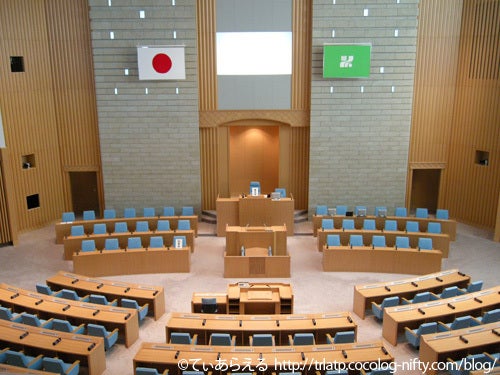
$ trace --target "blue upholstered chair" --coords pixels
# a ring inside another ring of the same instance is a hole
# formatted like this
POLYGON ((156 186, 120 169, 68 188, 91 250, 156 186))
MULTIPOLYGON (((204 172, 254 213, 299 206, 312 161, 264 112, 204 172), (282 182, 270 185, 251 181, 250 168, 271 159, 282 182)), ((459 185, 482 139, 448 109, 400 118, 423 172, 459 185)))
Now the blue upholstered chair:
POLYGON ((136 224, 135 233, 140 233, 149 232, 149 225, 148 221, 137 221, 136 224))
POLYGON ((198 370, 183 370, 182 373, 182 375, 204 375, 206 374, 202 371, 198 370))
POLYGON ((0 306, 0 319, 9 321, 19 323, 22 321, 22 314, 12 313, 11 309, 3 306, 0 306))
POLYGON ((407 299, 403 297, 402 296, 401 301, 403 305, 407 304, 411 304, 427 302, 439 299, 439 297, 434 294, 430 292, 421 292, 416 294, 413 298, 414 299, 407 299))
POLYGON ((416 221, 412 221, 410 220, 406 222, 406 232, 419 232, 419 223, 416 221))
POLYGON ((349 208, 345 205, 336 205, 336 214, 341 216, 345 216, 347 212, 347 208, 349 208))
POLYGON ((89 323, 87 326, 87 334, 91 336, 102 337, 104 340, 105 350, 109 350, 116 342, 118 338, 118 327, 112 331, 107 331, 105 327, 101 325, 93 324, 89 323))
POLYGON ((406 339, 413 347, 418 348, 420 347, 420 339, 421 335, 426 334, 436 333, 438 330, 438 324, 435 322, 422 323, 418 328, 413 330, 405 326, 405 335, 406 339))
POLYGON ((176 216, 175 213, 175 208, 172 206, 165 206, 163 209, 163 216, 170 217, 176 216))
POLYGON ((183 206, 181 210, 181 216, 193 216, 194 214, 194 208, 191 206, 183 206))
POLYGON ((340 236, 336 234, 328 234, 326 239, 326 243, 327 247, 332 247, 341 246, 340 236))
POLYGON ((275 344, 275 339, 273 335, 271 334, 254 334, 249 337, 249 342, 250 346, 274 346, 275 344))
POLYGON ((407 237, 401 236, 397 236, 395 241, 395 245, 396 249, 405 249, 410 248, 409 238, 407 237))
POLYGON ((155 208, 153 207, 146 207, 144 208, 143 209, 143 217, 155 217, 156 215, 155 208))
POLYGON ((449 211, 446 209, 437 209, 436 212, 436 218, 440 220, 448 220, 449 218, 449 211))
POLYGON ((22 323, 28 325, 35 327, 50 329, 52 328, 53 320, 52 318, 48 319, 49 320, 39 319, 37 315, 32 314, 28 313, 24 313, 22 314, 21 315, 22 319, 22 323))
POLYGON ((75 221, 75 216, 74 212, 63 212, 62 215, 62 222, 71 222, 75 221))
POLYGON ((74 225, 70 227, 72 228, 71 229, 70 234, 72 236, 84 236, 85 234, 84 230, 84 226, 82 225, 74 225))
POLYGON ((436 222, 430 222, 428 223, 427 232, 429 233, 433 233, 438 234, 442 233, 441 224, 442 223, 436 222))
POLYGON ((500 321, 500 308, 498 309, 490 310, 484 313, 483 316, 473 318, 472 326, 473 325, 474 326, 482 324, 486 324, 493 323, 500 321))
POLYGON ((321 226, 323 230, 329 230, 334 229, 334 220, 332 219, 326 219, 324 218, 323 217, 321 226))
POLYGON ((385 236, 381 235, 375 235, 373 236, 372 237, 372 247, 375 248, 381 248, 386 247, 386 240, 385 236))
POLYGON ((449 370, 450 375, 468 375, 471 369, 483 367, 485 363, 491 363, 491 365, 495 362, 494 358, 486 353, 478 353, 476 354, 471 354, 466 357, 459 360, 455 361, 449 358, 448 357, 447 362, 451 362, 453 365, 449 370))
POLYGON ((374 211, 374 215, 377 217, 386 217, 387 215, 387 207, 385 206, 376 206, 374 211))
POLYGON ((147 247, 152 249, 156 248, 160 249, 165 247, 164 244, 163 237, 161 236, 151 236, 150 238, 149 247, 147 247))
POLYGON ((25 368, 37 370, 42 370, 42 363, 43 355, 39 355, 35 357, 26 355, 24 353, 10 350, 5 351, 6 358, 5 363, 9 365, 25 368))
POLYGON ((292 335, 289 335, 289 344, 292 345, 315 345, 315 341, 314 334, 312 333, 295 333, 292 338, 292 335))
POLYGON ((336 332, 333 338, 330 334, 327 334, 327 343, 330 344, 355 343, 355 332, 353 331, 339 331, 341 332, 336 332))
POLYGON ((261 195, 261 191, 260 182, 256 181, 251 181, 250 183, 249 190, 249 194, 252 195, 252 191, 254 191, 255 189, 256 195, 261 195))
POLYGON ((384 231, 396 231, 398 230, 397 225, 397 221, 395 220, 385 220, 384 227, 384 231))
POLYGON ((176 246, 179 241, 182 241, 182 248, 188 247, 187 246, 186 236, 174 236, 173 239, 172 247, 176 248, 179 246, 176 246))
POLYGON ((111 301, 108 301, 106 297, 106 296, 103 295, 91 294, 89 298, 89 302, 91 303, 103 305, 112 306, 116 306, 118 305, 118 301, 115 299, 111 301))
POLYGON ((42 362, 42 366, 44 370, 48 372, 61 374, 66 375, 78 375, 80 368, 80 361, 78 360, 72 363, 66 363, 62 360, 58 358, 44 357, 42 362))
POLYGON ((235 336, 230 337, 232 336, 230 334, 226 333, 211 333, 209 341, 209 345, 220 346, 235 346, 236 338, 235 336))
POLYGON ((445 288, 439 295, 438 293, 439 298, 443 299, 455 297, 457 296, 459 292, 459 288, 456 286, 452 286, 445 288))
POLYGON ((125 208, 123 217, 126 218, 135 218, 136 216, 136 212, 135 208, 125 208))
POLYGON ((177 230, 189 230, 191 229, 190 224, 190 220, 180 219, 182 220, 178 220, 177 230))
POLYGON ((366 206, 359 205, 361 206, 356 206, 355 209, 354 215, 357 216, 366 216, 367 211, 366 206))
POLYGON ((328 206, 326 205, 317 205, 316 208, 316 215, 323 216, 329 215, 328 214, 328 206))
POLYGON ((449 323, 444 323, 440 321, 438 323, 438 331, 441 332, 445 332, 447 331, 468 328, 473 324, 473 320, 471 316, 467 315, 465 316, 456 317, 453 322, 449 323))
POLYGON ((115 219, 116 217, 116 210, 114 209, 105 209, 104 211, 103 218, 106 219, 115 219))
POLYGON ((52 291, 50 287, 48 285, 39 283, 36 283, 36 291, 41 294, 49 295, 51 296, 58 297, 61 295, 61 291, 52 291))
POLYGON ((342 222, 342 229, 345 230, 351 230, 355 229, 354 219, 343 219, 342 222))
MULTIPOLYGON (((136 367, 135 371, 135 375, 168 375, 168 369, 166 369, 163 373, 159 373, 157 369, 156 368, 140 367, 136 367)), ((200 370, 201 374, 199 375, 203 375, 205 374, 201 371, 200 370)))
POLYGON ((114 228, 114 233, 130 233, 130 231, 128 229, 127 223, 125 222, 116 222, 114 228))
POLYGON ((432 238, 428 238, 420 237, 418 240, 418 246, 419 250, 432 250, 433 248, 432 238))
POLYGON ((392 375, 394 374, 394 370, 389 367, 385 367, 383 368, 376 368, 367 372, 366 373, 364 369, 361 369, 360 374, 363 375, 392 375))
POLYGON ((79 297, 77 293, 73 290, 65 289, 61 289, 59 292, 58 297, 75 301, 86 302, 90 301, 89 300, 89 296, 87 296, 79 297))
POLYGON ((284 188, 275 188, 275 192, 279 192, 280 194, 280 198, 286 198, 287 194, 286 193, 286 189, 284 188))
POLYGON ((147 303, 140 307, 136 300, 123 298, 121 300, 121 305, 122 307, 134 309, 138 311, 139 321, 142 321, 147 315, 148 311, 148 307, 149 305, 147 303))
POLYGON ((106 224, 102 223, 95 223, 93 227, 93 234, 98 235, 103 235, 107 234, 107 231, 106 224))
POLYGON ((197 343, 197 334, 194 334, 191 338, 191 334, 187 332, 172 332, 170 335, 170 343, 175 344, 181 344, 196 345, 197 343))
POLYGON ((78 326, 73 326, 69 321, 61 319, 54 318, 52 322, 52 329, 58 331, 76 334, 84 334, 85 330, 85 324, 81 324, 78 326))
POLYGON ((352 234, 351 233, 349 241, 349 245, 352 247, 360 247, 364 246, 363 240, 363 236, 362 235, 352 234))
POLYGON ((120 249, 118 239, 114 238, 106 238, 105 243, 104 250, 118 250, 120 249))
POLYGON ((128 237, 127 242, 127 249, 141 249, 142 247, 142 242, 140 237, 128 237))
POLYGON ((426 208, 416 208, 416 211, 415 216, 418 218, 428 218, 428 209, 426 208))
POLYGON ((364 219, 363 224, 363 225, 362 229, 367 230, 376 230, 376 224, 374 219, 364 219))
POLYGON ((96 218, 95 212, 92 210, 85 210, 83 213, 83 220, 95 220, 96 218))
POLYGON ((381 304, 378 304, 374 302, 372 302, 372 311, 375 316, 380 320, 384 319, 383 318, 383 310, 388 307, 398 306, 399 302, 399 298, 398 296, 394 296, 392 297, 387 297, 383 300, 381 304))
POLYGON ((88 240, 82 240, 81 245, 81 251, 84 252, 89 252, 94 251, 96 250, 95 241, 96 240, 90 239, 88 240))
POLYGON ((395 212, 395 216, 398 217, 407 217, 407 211, 406 207, 396 207, 395 212))
POLYGON ((169 220, 158 220, 157 224, 157 228, 156 231, 170 231, 170 224, 169 220))
POLYGON ((348 375, 348 371, 346 370, 328 370, 323 374, 328 375, 348 375))
POLYGON ((216 300, 216 298, 202 298, 201 305, 201 312, 204 313, 216 313, 218 312, 218 308, 216 300))

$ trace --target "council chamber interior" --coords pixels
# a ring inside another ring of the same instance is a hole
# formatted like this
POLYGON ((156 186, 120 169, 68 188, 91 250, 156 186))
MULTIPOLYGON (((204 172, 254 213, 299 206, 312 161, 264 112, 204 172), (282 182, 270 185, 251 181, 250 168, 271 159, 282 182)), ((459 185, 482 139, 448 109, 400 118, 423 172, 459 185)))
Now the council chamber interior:
POLYGON ((500 373, 500 285, 497 272, 500 261, 500 92, 500 0, 199 0, 4 0, 0 5, 0 77, 0 373, 227 375, 232 374, 471 374, 500 373))

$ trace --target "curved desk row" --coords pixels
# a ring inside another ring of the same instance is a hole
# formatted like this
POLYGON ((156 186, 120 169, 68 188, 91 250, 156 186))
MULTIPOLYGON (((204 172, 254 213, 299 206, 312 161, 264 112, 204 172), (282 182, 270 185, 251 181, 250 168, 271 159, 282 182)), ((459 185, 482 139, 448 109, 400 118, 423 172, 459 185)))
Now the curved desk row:
POLYGON ((409 298, 418 293, 427 291, 436 293, 440 293, 444 288, 455 285, 460 288, 466 287, 470 280, 470 276, 464 274, 455 269, 451 269, 418 277, 387 282, 361 285, 354 286, 353 310, 360 318, 364 319, 366 310, 371 308, 371 303, 374 302, 378 304, 388 297, 395 296, 409 298))
POLYGON ((323 271, 329 272, 333 271, 340 272, 372 272, 389 273, 412 274, 420 275, 441 270, 442 251, 436 250, 401 249, 389 248, 353 247, 345 246, 324 248, 322 261, 323 271))
MULTIPOLYGON (((87 367, 90 375, 98 375, 103 373, 106 368, 104 343, 102 338, 84 335, 78 335, 57 331, 44 329, 23 324, 10 322, 0 319, 0 342, 5 346, 13 348, 27 348, 36 353, 52 357, 56 356, 68 362, 76 360, 80 360, 81 365, 87 367)), ((0 366, 0 372, 2 372, 3 363, 0 366)))
POLYGON ((161 236, 165 246, 172 246, 174 236, 185 236, 187 245, 193 253, 194 249, 194 230, 176 231, 170 230, 172 231, 165 231, 157 232, 151 231, 147 232, 127 233, 115 233, 103 235, 71 236, 64 238, 64 260, 72 260, 73 254, 81 250, 81 245, 83 240, 94 240, 97 249, 100 250, 104 249, 106 239, 110 238, 114 238, 118 239, 119 247, 124 250, 128 245, 128 237, 140 237, 141 241, 142 247, 147 248, 150 242, 150 238, 154 236, 161 236))
POLYGON ((496 322, 479 326, 455 330, 443 333, 422 335, 420 345, 419 355, 420 361, 427 365, 430 369, 425 374, 432 375, 437 372, 430 368, 430 364, 438 362, 446 362, 448 357, 454 360, 459 360, 469 354, 475 354, 485 352, 498 353, 500 349, 500 322, 496 322))
POLYGON ((398 337, 398 333, 403 331, 405 326, 411 329, 417 328, 422 323, 427 322, 453 320, 455 317, 467 315, 481 315, 485 312, 500 307, 500 285, 492 288, 451 298, 438 300, 430 302, 421 303, 385 308, 383 318, 383 336, 391 345, 397 345, 398 337))
POLYGON ((456 230, 457 224, 455 220, 448 220, 432 218, 433 217, 425 218, 420 218, 412 216, 408 217, 389 216, 385 217, 373 216, 355 216, 349 217, 341 215, 329 216, 331 215, 313 215, 312 219, 313 223, 313 235, 317 236, 318 231, 320 231, 322 226, 322 219, 334 219, 334 228, 338 229, 342 229, 342 219, 353 219, 355 224, 355 229, 362 229, 364 220, 367 219, 374 219, 376 224, 376 229, 380 230, 384 229, 386 219, 387 220, 395 220, 399 231, 405 231, 407 221, 417 221, 419 224, 419 228, 421 232, 427 232, 427 227, 429 222, 437 222, 441 224, 441 232, 449 235, 451 241, 455 241, 456 237, 456 230))
POLYGON ((394 361, 393 355, 388 352, 381 341, 359 344, 320 345, 280 347, 242 347, 191 345, 143 343, 133 360, 134 369, 141 366, 156 368, 159 372, 168 369, 169 375, 181 375, 180 364, 186 364, 189 370, 195 369, 214 374, 224 374, 242 372, 252 372, 256 374, 267 374, 285 372, 316 374, 325 374, 325 368, 329 366, 334 369, 333 364, 359 366, 364 363, 369 367, 369 363, 390 363, 394 361), (302 371, 299 367, 303 367, 302 371))
POLYGON ((137 301, 139 305, 149 304, 148 315, 153 315, 156 321, 165 313, 165 298, 163 286, 144 285, 118 281, 92 278, 82 275, 63 271, 59 271, 58 273, 50 277, 46 281, 47 285, 54 290, 63 289, 68 289, 76 291, 80 295, 96 294, 105 295, 109 300, 125 298, 129 298, 137 301))
POLYGON ((210 334, 224 332, 236 337, 236 346, 249 345, 249 337, 255 334, 262 333, 274 334, 276 345, 288 345, 288 336, 297 333, 314 333, 316 344, 326 344, 326 333, 334 336, 336 332, 345 331, 354 331, 356 338, 357 326, 348 312, 339 312, 339 313, 306 314, 244 315, 199 314, 173 313, 166 325, 166 340, 168 344, 172 332, 187 332, 198 335, 198 344, 209 344, 210 334))
POLYGON ((109 331, 118 328, 121 336, 124 337, 124 342, 127 347, 131 346, 139 337, 139 320, 137 310, 89 303, 54 297, 10 286, 2 283, 0 286, 0 305, 10 307, 13 311, 20 312, 31 312, 36 313, 41 319, 56 318, 65 319, 75 325, 82 324, 95 323, 105 326, 109 331))
POLYGON ((85 233, 89 235, 93 233, 94 224, 98 224, 102 223, 106 224, 107 233, 114 233, 115 223, 120 222, 126 222, 129 231, 131 232, 135 231, 137 221, 147 221, 150 229, 152 231, 156 230, 157 226, 158 220, 169 220, 171 229, 176 231, 179 220, 190 220, 190 227, 194 232, 195 236, 197 236, 198 230, 198 216, 194 215, 192 216, 165 216, 145 217, 123 218, 106 219, 84 220, 79 220, 71 222, 59 222, 55 224, 56 240, 56 244, 62 244, 65 237, 70 236, 71 232, 71 227, 75 225, 83 225, 85 233))
POLYGON ((86 252, 80 252, 73 255, 73 266, 74 272, 84 274, 92 277, 99 276, 109 276, 135 274, 162 273, 190 273, 190 250, 187 246, 186 248, 141 249, 117 250, 110 250, 86 252))
POLYGON ((335 234, 340 236, 341 245, 348 246, 351 235, 363 235, 363 244, 366 246, 371 246, 372 242, 372 237, 379 235, 385 236, 387 247, 395 247, 396 237, 408 237, 411 248, 418 248, 418 242, 419 238, 432 238, 433 248, 441 251, 443 258, 447 258, 449 253, 449 246, 450 240, 448 234, 439 234, 416 232, 394 231, 366 230, 350 230, 334 229, 332 230, 322 230, 318 231, 318 242, 317 240, 318 251, 322 251, 326 243, 326 239, 329 234, 335 234))

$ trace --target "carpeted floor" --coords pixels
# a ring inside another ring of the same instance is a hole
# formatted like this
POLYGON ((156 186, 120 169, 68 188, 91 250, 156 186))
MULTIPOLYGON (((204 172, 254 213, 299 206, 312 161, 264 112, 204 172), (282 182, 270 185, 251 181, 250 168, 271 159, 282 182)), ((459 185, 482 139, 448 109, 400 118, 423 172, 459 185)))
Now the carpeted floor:
MULTIPOLYGON (((157 274, 116 276, 108 279, 148 284, 162 285, 165 289, 166 313, 158 322, 148 317, 141 326, 139 340, 128 349, 122 344, 117 345, 106 355, 107 367, 105 375, 128 375, 133 373, 132 361, 142 342, 165 342, 165 325, 172 311, 189 312, 192 292, 226 292, 227 284, 242 280, 223 278, 223 253, 226 239, 215 237, 215 225, 199 223, 199 236, 195 239, 196 249, 191 258, 191 272, 187 274, 157 274)), ((301 233, 288 238, 288 247, 291 258, 291 279, 273 279, 273 281, 291 283, 294 294, 294 313, 311 313, 352 311, 353 285, 402 279, 413 275, 362 273, 326 273, 321 270, 321 254, 316 249, 316 239, 312 235, 312 222, 296 224, 295 233, 301 233)), ((35 283, 43 281, 60 270, 72 271, 72 262, 62 260, 63 245, 56 245, 54 224, 44 228, 20 235, 19 245, 0 248, 0 281, 9 284, 35 291, 35 283)), ((493 242, 491 233, 458 223, 457 240, 450 245, 450 257, 442 261, 442 269, 458 268, 471 276, 473 280, 484 280, 484 288, 500 285, 500 243, 493 242)), ((352 313, 354 319, 358 326, 358 342, 382 340, 381 323, 369 315, 364 321, 352 313)), ((418 352, 401 340, 396 347, 386 343, 386 347, 398 362, 408 361, 418 356, 418 352)), ((398 374, 419 374, 418 371, 399 371, 398 374)), ((258 283, 264 280, 255 278, 258 283)))

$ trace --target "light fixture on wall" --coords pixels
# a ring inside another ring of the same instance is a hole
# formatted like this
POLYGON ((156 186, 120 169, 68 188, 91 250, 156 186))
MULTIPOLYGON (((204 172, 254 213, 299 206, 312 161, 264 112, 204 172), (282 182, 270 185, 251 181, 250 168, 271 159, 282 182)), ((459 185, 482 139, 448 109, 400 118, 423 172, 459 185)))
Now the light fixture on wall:
POLYGON ((113 30, 112 32, 111 30, 109 34, 110 38, 110 39, 114 39, 115 37, 113 30))
POLYGON ((0 110, 0 148, 6 148, 4 132, 3 127, 2 114, 0 110))
POLYGON ((139 17, 142 19, 146 18, 145 17, 145 12, 144 10, 140 10, 139 13, 139 17))

